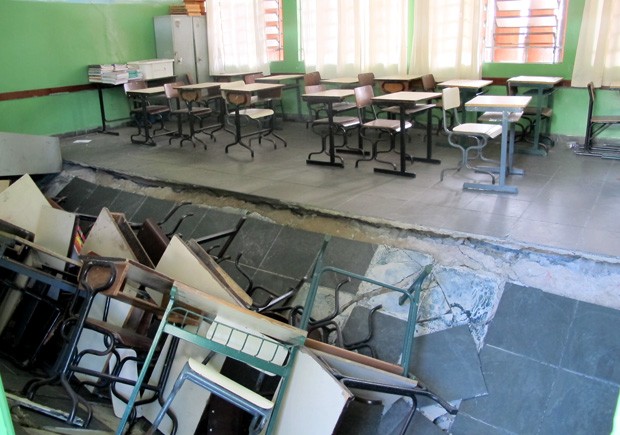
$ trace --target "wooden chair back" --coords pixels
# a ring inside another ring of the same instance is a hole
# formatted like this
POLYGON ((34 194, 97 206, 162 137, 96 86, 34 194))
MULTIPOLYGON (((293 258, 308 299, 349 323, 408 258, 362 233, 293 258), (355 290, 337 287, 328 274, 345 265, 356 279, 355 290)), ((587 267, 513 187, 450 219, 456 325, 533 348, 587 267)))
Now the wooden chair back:
POLYGON ((360 86, 371 85, 369 86, 374 86, 375 84, 375 77, 374 73, 370 72, 368 73, 362 73, 358 74, 358 81, 360 86))
POLYGON ((318 85, 321 83, 321 77, 319 72, 317 71, 313 71, 315 72, 311 72, 304 75, 304 84, 305 86, 318 85))

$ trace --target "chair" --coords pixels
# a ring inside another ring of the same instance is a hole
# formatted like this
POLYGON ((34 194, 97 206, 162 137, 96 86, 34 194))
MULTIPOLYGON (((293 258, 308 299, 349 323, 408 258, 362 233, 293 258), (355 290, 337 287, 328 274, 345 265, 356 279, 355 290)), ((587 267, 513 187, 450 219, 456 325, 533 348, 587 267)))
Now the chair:
POLYGON ((200 98, 200 91, 184 92, 182 99, 176 87, 184 84, 182 82, 164 83, 165 94, 168 101, 171 115, 177 117, 177 130, 169 140, 170 144, 175 137, 181 137, 180 145, 182 146, 184 141, 190 141, 195 146, 194 139, 202 143, 206 151, 207 146, 204 142, 195 136, 199 131, 208 134, 215 142, 215 138, 212 133, 205 131, 203 124, 203 120, 211 116, 212 110, 207 107, 193 106, 192 103, 197 102, 200 98), (190 131, 188 136, 183 134, 182 127, 182 123, 184 118, 188 119, 190 131), (199 124, 199 129, 194 128, 197 120, 199 124), (184 99, 183 107, 180 100, 184 99))
MULTIPOLYGON (((130 115, 136 124, 139 132, 131 136, 133 142, 135 137, 144 136, 148 136, 148 130, 151 129, 154 122, 158 122, 161 126, 152 132, 154 137, 157 132, 164 130, 166 134, 169 133, 164 124, 164 120, 171 109, 166 105, 160 105, 152 104, 148 99, 140 101, 128 95, 130 102, 130 115), (145 134, 141 133, 144 128, 145 134)), ((142 80, 128 81, 123 85, 125 94, 133 90, 146 89, 147 87, 146 82, 142 80)), ((146 137, 148 142, 153 137, 146 137)))
POLYGON ((495 177, 491 172, 483 171, 471 166, 469 162, 473 157, 469 156, 471 152, 475 152, 478 158, 481 154, 483 149, 487 144, 489 139, 498 137, 502 132, 502 127, 499 125, 472 123, 460 123, 459 118, 458 110, 461 106, 459 89, 455 87, 443 88, 442 94, 443 104, 443 128, 448 137, 449 144, 461 151, 461 158, 457 167, 444 169, 441 172, 440 180, 443 181, 444 173, 449 170, 454 170, 459 171, 464 167, 479 172, 483 172, 491 176, 493 185, 495 182, 495 177), (447 112, 452 111, 452 117, 454 124, 452 128, 448 128, 449 122, 447 112), (474 140, 473 144, 467 140, 469 139, 474 140))
POLYGON ((586 153, 617 152, 620 152, 620 148, 612 145, 606 145, 595 146, 593 142, 595 137, 611 126, 620 124, 620 116, 604 115, 594 115, 595 96, 596 97, 594 85, 591 81, 587 86, 589 99, 586 131, 583 148, 586 153))
MULTIPOLYGON (((391 165, 396 171, 396 166, 394 163, 378 159, 377 145, 383 138, 386 133, 390 139, 390 147, 387 152, 395 150, 395 145, 396 135, 401 132, 400 119, 383 119, 377 118, 377 114, 372 102, 374 95, 373 88, 369 85, 354 88, 357 111, 361 123, 360 130, 360 134, 361 138, 371 141, 372 147, 369 157, 356 160, 355 166, 358 167, 359 162, 372 160, 391 165), (364 116, 366 111, 370 112, 372 117, 371 121, 365 121, 364 116)), ((405 123, 405 129, 411 128, 412 124, 407 120, 405 123)))
POLYGON ((304 76, 304 86, 308 86, 319 85, 321 84, 321 76, 319 72, 317 71, 312 71, 314 72, 306 73, 304 76))
MULTIPOLYGON (((521 119, 525 120, 526 124, 521 126, 520 140, 525 140, 526 138, 535 128, 537 113, 538 108, 535 105, 526 107, 522 115, 521 119)), ((541 109, 540 118, 541 122, 545 124, 546 129, 548 130, 551 117, 553 114, 553 108, 546 106, 542 106, 541 109)), ((511 96, 518 95, 519 91, 517 86, 511 85, 508 81, 506 84, 507 95, 511 96)), ((547 95, 555 91, 555 87, 542 92, 544 96, 547 95)))
MULTIPOLYGON (((273 142, 274 149, 278 148, 276 142, 268 136, 272 136, 282 142, 285 147, 288 145, 284 139, 273 132, 275 112, 271 107, 265 108, 252 107, 253 103, 251 93, 243 90, 228 89, 222 91, 222 96, 225 100, 226 116, 226 121, 230 124, 234 125, 235 131, 226 130, 235 134, 235 141, 225 146, 225 152, 228 153, 228 149, 233 145, 238 144, 250 151, 253 159, 254 153, 251 147, 251 141, 257 138, 260 145, 263 139, 273 142), (247 133, 242 133, 242 126, 253 124, 256 128, 252 131, 247 133), (249 144, 243 143, 242 138, 252 136, 249 144), (233 111, 229 111, 229 104, 233 107, 233 111), (233 120, 231 124, 231 117, 233 120)), ((281 88, 277 88, 273 90, 264 92, 263 91, 262 98, 275 99, 281 98, 281 88)), ((239 81, 235 82, 231 82, 230 86, 238 85, 243 87, 244 81, 239 81)))
MULTIPOLYGON (((273 108, 276 104, 279 108, 280 114, 283 120, 284 116, 284 110, 282 100, 281 98, 276 98, 265 96, 252 96, 252 106, 254 107, 258 106, 263 107, 273 108)), ((263 73, 257 73, 244 76, 244 84, 251 84, 256 83, 256 79, 264 77, 263 73)))
POLYGON ((194 360, 188 360, 171 393, 153 423, 152 431, 157 427, 184 381, 189 380, 201 386, 217 396, 246 410, 255 416, 249 433, 258 433, 262 430, 272 434, 278 411, 286 390, 287 379, 291 372, 299 347, 303 344, 306 333, 291 326, 275 322, 261 315, 231 304, 186 285, 176 282, 170 294, 170 298, 152 347, 133 391, 127 408, 116 433, 123 433, 132 411, 133 405, 142 387, 148 371, 148 365, 158 343, 165 334, 185 340, 210 351, 211 355, 219 354, 256 368, 269 376, 278 376, 280 385, 273 398, 269 399, 225 376, 213 366, 215 358, 207 357, 206 365, 194 360), (206 334, 189 332, 184 326, 203 323, 209 326, 206 334))
POLYGON ((370 72, 368 73, 362 73, 358 74, 358 80, 359 86, 362 86, 369 85, 374 87, 375 83, 375 77, 374 73, 370 72))
MULTIPOLYGON (((327 116, 327 109, 325 104, 321 103, 308 103, 308 110, 311 118, 306 123, 306 128, 319 118, 327 116)), ((356 105, 354 103, 346 102, 340 102, 332 104, 332 110, 334 114, 336 114, 356 109, 356 105)), ((315 85, 305 85, 305 93, 308 94, 325 91, 327 88, 321 84, 315 85)))

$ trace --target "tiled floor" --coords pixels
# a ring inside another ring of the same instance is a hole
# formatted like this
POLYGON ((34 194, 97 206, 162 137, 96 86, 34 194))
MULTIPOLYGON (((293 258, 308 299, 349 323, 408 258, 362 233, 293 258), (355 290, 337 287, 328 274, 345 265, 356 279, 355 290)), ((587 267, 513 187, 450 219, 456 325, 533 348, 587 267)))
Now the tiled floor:
MULTIPOLYGON (((275 149, 268 142, 254 143, 255 158, 251 160, 249 151, 234 145, 226 155, 223 148, 233 137, 225 132, 217 132, 217 142, 210 142, 206 152, 200 145, 195 149, 190 146, 179 147, 178 141, 169 146, 166 138, 159 138, 156 146, 132 145, 129 138, 133 128, 121 128, 119 137, 94 133, 62 140, 63 158, 75 163, 148 179, 205 187, 217 191, 231 192, 246 198, 260 198, 296 204, 306 208, 324 210, 425 229, 473 234, 505 242, 524 243, 529 246, 559 248, 563 250, 614 257, 620 256, 620 162, 574 155, 566 140, 558 142, 545 157, 516 154, 516 166, 526 169, 525 175, 508 177, 508 183, 518 187, 519 193, 514 195, 462 190, 462 182, 474 179, 487 181, 489 177, 464 170, 459 173, 447 172, 443 182, 439 182, 441 169, 456 165, 459 151, 446 146, 446 136, 434 136, 433 156, 442 160, 441 166, 417 162, 409 168, 418 175, 414 179, 373 173, 374 162, 361 162, 358 169, 353 166, 356 156, 344 153, 345 169, 305 164, 307 154, 320 148, 319 138, 300 123, 284 122, 278 133, 288 141, 288 147, 275 149), (87 143, 73 143, 77 139, 91 141, 87 143)), ((424 154, 424 147, 421 143, 421 130, 416 130, 414 140, 408 146, 414 155, 424 154)), ((487 146, 487 156, 498 155, 498 143, 487 146)))

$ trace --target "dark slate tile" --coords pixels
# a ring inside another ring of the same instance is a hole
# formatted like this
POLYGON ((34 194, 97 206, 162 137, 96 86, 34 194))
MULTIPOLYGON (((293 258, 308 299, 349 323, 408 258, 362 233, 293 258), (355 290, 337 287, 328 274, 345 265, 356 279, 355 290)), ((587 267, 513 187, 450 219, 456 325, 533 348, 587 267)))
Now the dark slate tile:
POLYGON ((119 191, 119 195, 109 204, 108 208, 113 212, 117 212, 122 213, 129 219, 130 216, 133 216, 138 209, 144 202, 146 200, 146 196, 130 192, 119 191))
POLYGON ((481 396, 488 392, 482 372, 480 361, 475 342, 467 326, 463 325, 415 338, 410 364, 410 371, 430 390, 445 400, 450 401, 481 396))
MULTIPOLYGON (((204 238, 226 231, 234 229, 242 218, 242 214, 236 213, 224 212, 216 209, 208 208, 203 208, 203 216, 188 238, 199 240, 202 247, 215 255, 219 255, 221 248, 224 248, 225 244, 229 242, 229 238, 227 237, 205 242, 204 238)), ((234 259, 227 250, 223 255, 228 256, 234 259)), ((240 232, 233 236, 233 242, 240 232)))
MULTIPOLYGON (((376 245, 368 243, 357 241, 333 237, 330 240, 325 252, 324 261, 324 265, 341 269, 359 275, 364 276, 367 271, 376 250, 376 245)), ((323 279, 320 284, 331 287, 335 287, 345 276, 333 273, 326 273, 323 279)), ((352 285, 343 286, 344 291, 356 293, 360 283, 360 280, 352 280, 352 285)))
POLYGON ((59 203, 64 210, 72 212, 76 212, 83 201, 90 196, 97 186, 94 184, 76 177, 75 177, 58 193, 57 198, 65 198, 59 203))
POLYGON ((518 435, 513 432, 508 431, 503 429, 491 426, 483 422, 474 419, 463 413, 458 413, 453 424, 452 424, 450 432, 453 435, 518 435))
POLYGON ((182 206, 171 215, 161 226, 164 232, 168 234, 175 234, 185 240, 188 240, 193 232, 203 218, 205 213, 205 208, 198 205, 189 204, 182 206))
MULTIPOLYGON (((265 271, 257 270, 252 279, 254 287, 261 287, 277 295, 281 295, 298 285, 299 281, 291 278, 266 272, 265 271)), ((254 291, 252 296, 258 305, 262 305, 265 301, 265 298, 268 297, 268 293, 260 289, 254 291)))
POLYGON ((488 395, 462 401, 459 412, 497 428, 520 434, 535 434, 542 420, 548 396, 556 376, 558 369, 522 356, 492 346, 486 345, 480 355, 482 370, 488 391, 488 395))
POLYGON ((175 205, 175 202, 152 197, 147 197, 137 210, 130 216, 126 216, 130 222, 141 223, 148 218, 152 218, 157 222, 161 221, 175 205))
POLYGON ((371 320, 369 317, 370 309, 358 305, 354 307, 343 329, 343 335, 344 343, 347 345, 364 340, 371 334, 371 338, 366 343, 373 349, 374 356, 367 347, 361 348, 360 353, 373 356, 381 360, 397 364, 399 363, 403 349, 403 342, 405 334, 406 322, 400 319, 385 314, 380 311, 375 311, 371 320))
POLYGON ((620 385, 620 340, 617 335, 620 328, 620 311, 583 302, 578 302, 574 321, 571 326, 565 353, 562 359, 561 366, 570 370, 614 383, 620 385))
POLYGON ((323 234, 315 233, 284 226, 269 250, 259 268, 263 270, 294 278, 299 279, 306 275, 310 269, 318 253, 324 238, 323 234))
POLYGON ((538 434, 570 434, 607 435, 612 433, 613 420, 619 391, 618 386, 563 370, 558 370, 557 377, 549 396, 548 405, 538 434))
POLYGON ((555 365, 559 364, 576 304, 574 300, 544 292, 540 290, 520 286, 512 284, 507 284, 494 317, 489 327, 485 340, 487 344, 540 361, 555 365))
POLYGON ((77 209, 81 213, 97 216, 103 207, 109 208, 109 206, 119 194, 119 190, 104 186, 97 186, 87 198, 86 196, 77 209))
POLYGON ((274 241, 281 230, 282 226, 263 220, 252 218, 248 218, 241 230, 229 248, 228 253, 234 261, 240 253, 241 255, 240 264, 246 265, 255 268, 259 267, 274 241))
POLYGON ((382 414, 383 408, 382 404, 367 404, 352 400, 344 411, 340 419, 338 427, 334 433, 336 435, 374 435, 378 433, 378 429, 382 414))

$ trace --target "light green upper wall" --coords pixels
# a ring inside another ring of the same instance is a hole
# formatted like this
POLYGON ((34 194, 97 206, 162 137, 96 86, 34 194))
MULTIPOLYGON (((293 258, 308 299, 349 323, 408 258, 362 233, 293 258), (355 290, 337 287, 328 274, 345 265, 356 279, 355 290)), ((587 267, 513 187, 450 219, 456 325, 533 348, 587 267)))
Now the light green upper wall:
MULTIPOLYGON (((87 83, 87 65, 92 63, 123 62, 155 57, 153 17, 168 13, 168 4, 136 3, 85 4, 81 3, 0 0, 0 36, 4 43, 0 53, 0 93, 83 84, 87 83)), ((59 134, 95 128, 101 125, 96 91, 84 91, 67 94, 0 102, 0 131, 18 132, 36 134, 59 134)), ((525 64, 483 64, 483 76, 505 78, 517 75, 555 75, 570 79, 585 0, 569 0, 564 61, 558 65, 525 64)), ((555 94, 552 133, 575 136, 584 134, 587 96, 583 89, 562 88, 555 94)), ((300 0, 283 0, 284 61, 271 64, 271 73, 288 72, 305 72, 304 64, 299 58, 299 20, 297 5, 300 0)), ((121 88, 104 91, 108 120, 127 116, 127 104, 121 88)), ((601 112, 619 110, 617 91, 600 91, 601 112)), ((412 34, 411 29, 406 37, 410 50, 412 34)), ((414 0, 410 0, 410 17, 412 21, 414 0)), ((492 92, 503 92, 499 87, 492 92)))

